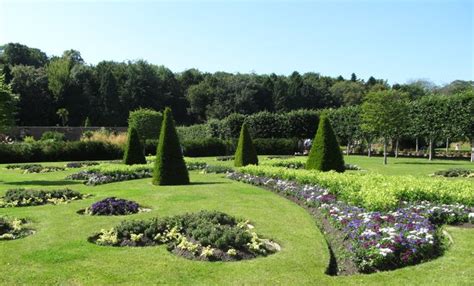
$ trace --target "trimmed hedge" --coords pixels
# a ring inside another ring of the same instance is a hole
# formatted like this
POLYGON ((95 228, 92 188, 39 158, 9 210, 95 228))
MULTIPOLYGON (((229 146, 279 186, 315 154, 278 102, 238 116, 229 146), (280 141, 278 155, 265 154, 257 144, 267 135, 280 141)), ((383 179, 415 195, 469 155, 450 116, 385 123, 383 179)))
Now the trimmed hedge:
POLYGON ((0 144, 0 163, 15 163, 38 162, 69 161, 103 160, 113 160, 123 158, 123 152, 122 148, 116 145, 104 142, 92 141, 79 141, 63 142, 41 141, 30 143, 0 144))
POLYGON ((322 117, 319 124, 317 132, 312 145, 306 165, 307 170, 313 169, 323 171, 327 171, 334 170, 338 172, 344 172, 345 168, 342 153, 338 142, 330 123, 329 119, 326 117, 322 117))
POLYGON ((159 112, 151 109, 141 108, 134 111, 130 112, 129 119, 128 118, 129 127, 134 127, 137 131, 143 143, 146 139, 153 139, 158 137, 160 133, 160 128, 162 121, 162 114, 159 112))
POLYGON ((136 128, 132 125, 129 129, 127 144, 124 156, 124 162, 126 165, 141 164, 146 164, 146 160, 144 155, 143 153, 143 149, 142 145, 140 141, 139 135, 136 128))
POLYGON ((234 165, 237 167, 245 166, 251 164, 258 165, 258 159, 256 151, 249 133, 245 122, 242 127, 235 155, 234 165))
POLYGON ((264 155, 294 155, 298 150, 298 139, 274 138, 260 138, 252 140, 255 147, 257 154, 264 155))
POLYGON ((153 175, 153 184, 158 185, 180 185, 189 184, 189 176, 183 156, 178 136, 176 130, 171 110, 170 108, 166 108, 164 112, 164 117, 160 133, 160 137, 158 142, 156 160, 153 175))

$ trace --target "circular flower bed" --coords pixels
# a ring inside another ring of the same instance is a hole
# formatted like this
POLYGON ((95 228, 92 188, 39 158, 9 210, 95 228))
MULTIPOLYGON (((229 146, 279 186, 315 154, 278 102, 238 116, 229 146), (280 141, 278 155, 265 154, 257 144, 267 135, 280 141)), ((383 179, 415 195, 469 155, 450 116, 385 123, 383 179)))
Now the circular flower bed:
POLYGON ((34 232, 26 227, 27 221, 23 219, 10 218, 2 216, 0 216, 0 240, 11 240, 20 238, 28 235, 34 232))
POLYGON ((246 221, 239 221, 225 213, 214 211, 202 211, 197 213, 187 214, 141 221, 125 221, 110 230, 103 230, 89 239, 90 241, 100 245, 119 246, 150 246, 166 244, 169 251, 189 259, 211 261, 228 261, 248 259, 273 253, 280 250, 279 245, 268 239, 263 239, 252 231, 253 227, 246 221))
POLYGON ((34 206, 48 204, 63 204, 68 203, 75 200, 79 200, 84 198, 88 196, 75 191, 69 189, 49 190, 41 190, 19 189, 11 189, 6 192, 4 197, 0 199, 0 208, 5 207, 13 207, 34 206))
POLYGON ((114 197, 111 197, 104 199, 93 204, 89 207, 84 210, 79 211, 80 214, 99 215, 111 216, 118 215, 127 215, 145 211, 149 209, 142 208, 136 202, 123 199, 119 199, 114 197))

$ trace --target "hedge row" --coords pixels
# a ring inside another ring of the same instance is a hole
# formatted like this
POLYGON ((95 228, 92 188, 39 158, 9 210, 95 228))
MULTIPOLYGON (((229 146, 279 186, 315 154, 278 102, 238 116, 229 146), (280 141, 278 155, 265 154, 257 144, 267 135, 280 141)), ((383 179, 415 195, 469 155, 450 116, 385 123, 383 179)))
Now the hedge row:
POLYGON ((252 138, 314 138, 319 120, 319 111, 309 110, 297 110, 286 113, 272 113, 264 111, 247 116, 240 114, 232 114, 221 120, 211 120, 204 124, 201 124, 178 128, 178 133, 182 141, 187 140, 193 140, 196 138, 207 138, 234 139, 239 137, 240 129, 245 120, 249 129, 250 134, 252 138))
POLYGON ((119 146, 109 143, 93 141, 79 141, 63 142, 41 141, 36 141, 38 142, 30 143, 0 144, 0 163, 12 163, 35 162, 41 162, 45 161, 49 162, 56 161, 73 161, 96 160, 107 160, 118 159, 123 156, 123 150, 119 146))
MULTIPOLYGON (((217 156, 234 155, 236 148, 237 140, 225 140, 214 138, 206 138, 202 139, 186 140, 181 142, 183 150, 184 156, 194 157, 217 156)), ((254 145, 258 155, 293 155, 298 149, 298 139, 274 138, 259 138, 253 140, 254 145)), ((145 149, 147 154, 155 155, 156 151, 157 140, 147 140, 145 149)))

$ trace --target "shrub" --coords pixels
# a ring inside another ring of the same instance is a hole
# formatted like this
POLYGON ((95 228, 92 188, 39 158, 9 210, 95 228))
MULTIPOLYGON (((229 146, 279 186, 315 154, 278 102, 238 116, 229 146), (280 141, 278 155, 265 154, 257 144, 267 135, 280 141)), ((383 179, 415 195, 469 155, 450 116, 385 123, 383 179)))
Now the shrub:
POLYGON ((135 127, 133 125, 129 127, 129 129, 128 140, 123 160, 126 165, 142 164, 146 164, 146 160, 144 155, 143 152, 143 148, 137 131, 135 127))
POLYGON ((88 141, 93 141, 106 143, 113 144, 122 148, 126 145, 127 139, 128 137, 126 133, 122 132, 118 132, 109 130, 105 128, 101 128, 100 130, 90 132, 86 131, 83 135, 81 139, 81 140, 88 141))
POLYGON ((153 183, 157 185, 174 185, 189 184, 189 177, 184 160, 174 122, 170 108, 165 108, 164 117, 161 129, 156 155, 156 159, 153 177, 153 183))
POLYGON ((65 140, 65 136, 63 133, 55 131, 47 131, 43 133, 40 140, 43 141, 47 141, 47 140, 56 142, 60 142, 65 140))
POLYGON ((336 137, 330 123, 329 119, 326 117, 322 117, 319 124, 317 132, 312 145, 306 165, 307 169, 314 169, 324 171, 334 170, 338 172, 344 172, 344 160, 336 137))
POLYGON ((201 212, 154 219, 142 221, 125 221, 110 230, 103 230, 91 239, 98 244, 117 246, 150 246, 168 243, 168 250, 188 258, 199 260, 221 260, 225 261, 247 259, 273 252, 277 250, 268 246, 274 245, 270 240, 260 238, 255 232, 251 232, 247 221, 240 221, 224 213, 216 211, 201 211, 201 212))
POLYGON ((258 138, 253 140, 253 143, 255 147, 257 154, 264 155, 291 155, 295 154, 298 150, 298 139, 272 138, 258 138))
POLYGON ((0 206, 8 207, 15 206, 32 206, 41 205, 49 203, 55 204, 64 203, 74 200, 82 199, 84 197, 81 193, 69 189, 53 190, 42 190, 20 189, 12 189, 7 191, 3 199, 3 203, 0 203, 0 206))
POLYGON ((314 110, 293 110, 283 115, 286 117, 287 125, 287 130, 279 137, 298 138, 302 139, 305 138, 314 138, 316 131, 313 126, 318 126, 319 122, 319 112, 314 110))
POLYGON ((97 202, 93 204, 88 208, 85 211, 86 214, 95 215, 110 215, 108 216, 117 215, 124 215, 138 213, 140 209, 139 208, 139 204, 133 201, 122 199, 118 199, 114 197, 110 197, 97 202))
POLYGON ((183 126, 177 127, 177 130, 178 136, 181 142, 187 141, 190 140, 194 140, 197 138, 210 138, 211 136, 209 132, 208 126, 205 124, 198 124, 194 125, 188 126, 183 126))
POLYGON ((56 142, 48 141, 37 141, 31 144, 26 143, 0 144, 0 163, 14 163, 37 162, 70 161, 97 160, 108 160, 123 158, 123 151, 119 146, 105 142, 89 141, 56 142))
POLYGON ((245 117, 244 115, 236 113, 233 113, 228 116, 222 120, 222 138, 238 138, 241 130, 242 124, 244 123, 245 117))
POLYGON ((436 171, 434 174, 435 176, 450 177, 468 177, 473 176, 474 172, 474 171, 468 169, 456 168, 452 168, 452 169, 436 171))
POLYGON ((272 113, 265 111, 257 113, 248 116, 245 121, 253 138, 273 138, 286 137, 290 135, 286 133, 288 123, 285 117, 285 115, 277 113, 272 113))
POLYGON ((143 143, 147 139, 153 139, 158 137, 160 132, 160 128, 162 121, 162 115, 161 113, 151 109, 146 109, 143 108, 130 112, 129 118, 128 120, 129 128, 134 127, 137 131, 140 138, 143 143))
POLYGON ((245 166, 251 164, 258 165, 258 159, 256 151, 249 133, 247 127, 246 122, 242 126, 240 135, 237 148, 235 155, 234 165, 237 167, 245 166))
POLYGON ((0 240, 11 240, 20 238, 33 233, 34 232, 25 227, 27 222, 25 219, 10 218, 5 216, 0 216, 0 240))
POLYGON ((214 156, 227 155, 227 145, 223 140, 215 138, 205 138, 202 139, 187 140, 183 142, 183 150, 185 155, 188 156, 193 157, 214 156))

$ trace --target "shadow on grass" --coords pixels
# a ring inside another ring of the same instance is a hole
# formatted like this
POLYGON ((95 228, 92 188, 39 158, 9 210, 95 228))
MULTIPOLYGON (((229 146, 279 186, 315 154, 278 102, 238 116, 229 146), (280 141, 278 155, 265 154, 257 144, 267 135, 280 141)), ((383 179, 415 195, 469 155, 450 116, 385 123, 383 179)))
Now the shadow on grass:
POLYGON ((190 182, 189 186, 190 185, 208 185, 223 184, 230 184, 230 182, 190 182))
POLYGON ((396 164, 419 165, 467 165, 463 163, 461 163, 455 162, 457 163, 451 162, 432 162, 426 161, 428 162, 395 162, 392 164, 396 164))
POLYGON ((30 185, 49 186, 62 186, 67 185, 82 184, 82 182, 80 181, 72 181, 68 180, 52 181, 41 180, 38 180, 34 181, 25 181, 11 182, 7 182, 3 184, 12 185, 19 185, 17 186, 30 185))

